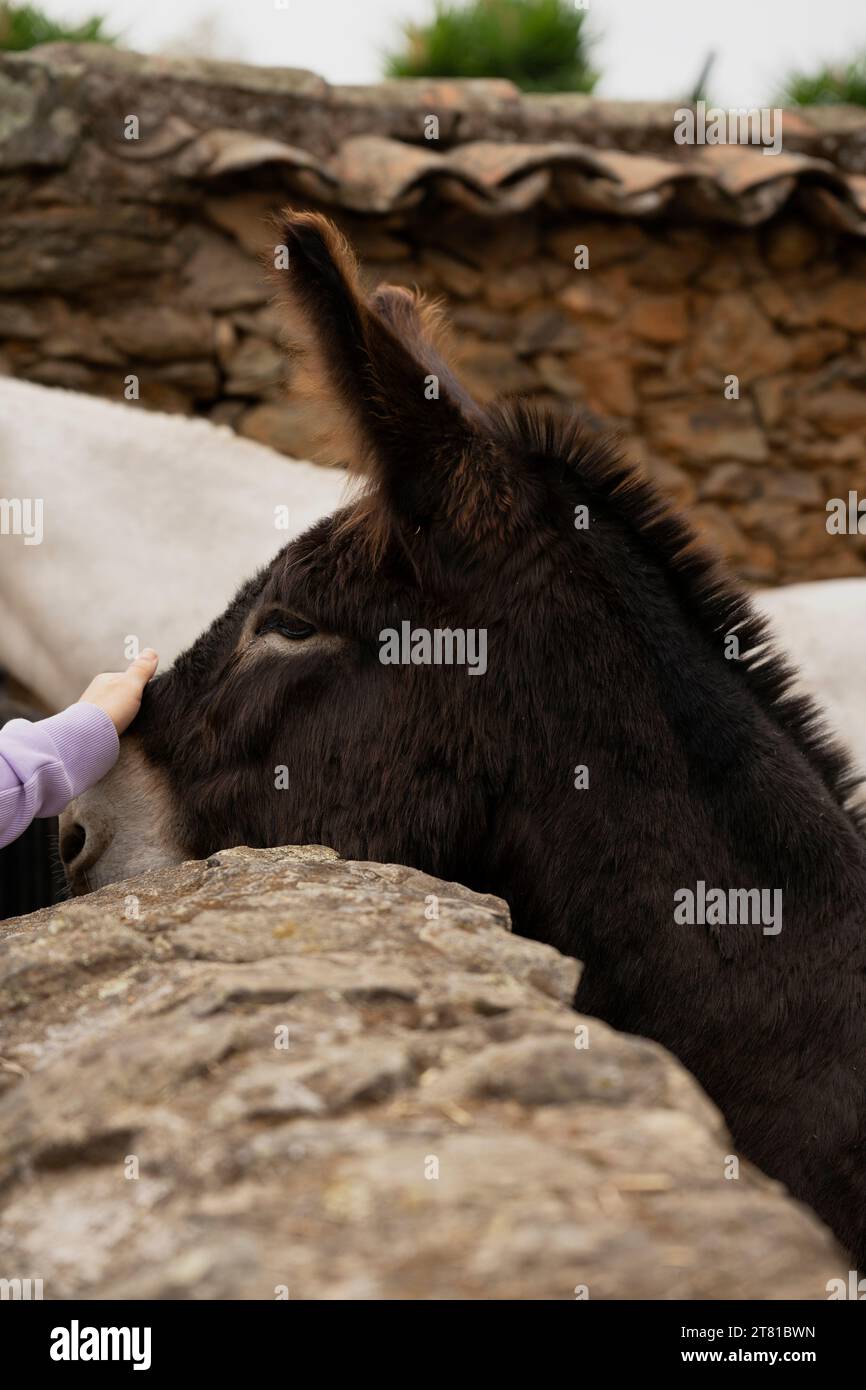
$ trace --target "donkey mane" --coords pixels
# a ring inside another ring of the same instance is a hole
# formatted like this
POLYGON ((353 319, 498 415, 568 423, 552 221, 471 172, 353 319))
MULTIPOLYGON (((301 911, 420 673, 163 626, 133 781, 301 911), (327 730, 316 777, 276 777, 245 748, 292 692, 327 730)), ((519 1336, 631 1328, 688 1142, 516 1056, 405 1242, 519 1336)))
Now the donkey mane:
POLYGON ((810 695, 794 691, 798 672, 772 641, 768 619, 757 612, 748 594, 722 567, 719 557, 697 534, 686 516, 668 501, 638 466, 622 458, 614 437, 588 434, 580 415, 558 416, 540 409, 529 400, 516 397, 500 399, 487 408, 486 419, 503 447, 518 450, 574 474, 592 505, 611 512, 652 562, 665 573, 682 609, 715 644, 736 632, 741 658, 731 664, 761 708, 795 745, 820 777, 832 798, 848 815, 860 833, 866 835, 866 803, 849 804, 864 780, 849 754, 830 729, 822 710, 810 695))

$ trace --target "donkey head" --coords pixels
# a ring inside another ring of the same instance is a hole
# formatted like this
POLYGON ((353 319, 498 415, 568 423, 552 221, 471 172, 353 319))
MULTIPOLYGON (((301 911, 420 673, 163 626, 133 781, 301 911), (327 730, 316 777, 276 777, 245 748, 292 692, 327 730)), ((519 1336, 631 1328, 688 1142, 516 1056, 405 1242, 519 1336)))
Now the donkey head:
POLYGON ((778 666, 726 660, 725 641, 735 628, 745 652, 761 638, 742 595, 723 584, 687 529, 610 449, 516 401, 480 409, 440 357, 437 313, 415 295, 389 287, 365 299, 350 250, 331 223, 307 213, 286 215, 279 231, 290 261, 278 284, 287 317, 307 343, 309 376, 337 407, 343 435, 340 452, 365 484, 354 504, 315 525, 246 584, 224 615, 149 690, 115 771, 67 812, 62 843, 71 880, 79 889, 236 844, 325 843, 347 857, 405 862, 508 898, 518 929, 577 950, 613 901, 640 927, 655 916, 667 922, 676 886, 755 861, 755 844, 799 858, 785 881, 816 862, 815 826, 793 825, 779 808, 809 792, 840 818, 841 760, 811 735, 801 712, 774 708, 787 676, 778 666), (768 777, 777 801, 768 815, 768 777))
MULTIPOLYGON (((579 576, 592 574, 599 604, 616 585, 616 565, 576 543, 575 508, 591 505, 591 486, 573 471, 574 456, 614 487, 621 477, 596 448, 581 445, 576 427, 560 441, 549 422, 515 406, 481 411, 439 355, 440 327, 435 309, 405 290, 384 287, 367 300, 360 290, 353 255, 334 227, 316 214, 287 215, 279 230, 291 254, 279 287, 287 316, 306 341, 308 376, 330 399, 341 424, 341 450, 364 489, 349 507, 313 527, 245 585, 229 608, 149 691, 114 772, 66 813, 62 843, 70 880, 79 889, 235 844, 326 843, 346 856, 407 862, 480 886, 495 883, 528 830, 530 805, 570 787, 574 727, 555 728, 556 711, 569 720, 580 691, 563 689, 563 668, 579 642, 579 576)), ((523 848, 533 859, 546 850, 534 844, 523 848)))

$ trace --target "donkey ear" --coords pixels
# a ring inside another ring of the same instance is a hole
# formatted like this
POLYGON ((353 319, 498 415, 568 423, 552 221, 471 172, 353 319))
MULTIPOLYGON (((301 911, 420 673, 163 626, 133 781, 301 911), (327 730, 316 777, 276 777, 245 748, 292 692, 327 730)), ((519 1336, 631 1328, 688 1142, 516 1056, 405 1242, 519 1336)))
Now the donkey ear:
POLYGON ((473 442, 482 414, 439 355, 433 340, 438 331, 437 312, 420 297, 400 288, 380 288, 368 301, 361 290, 354 253, 334 225, 318 213, 285 211, 278 225, 279 240, 288 250, 288 269, 276 273, 292 336, 304 343, 304 380, 298 388, 336 405, 340 461, 370 478, 394 511, 413 520, 445 516, 453 509, 453 479, 473 442))

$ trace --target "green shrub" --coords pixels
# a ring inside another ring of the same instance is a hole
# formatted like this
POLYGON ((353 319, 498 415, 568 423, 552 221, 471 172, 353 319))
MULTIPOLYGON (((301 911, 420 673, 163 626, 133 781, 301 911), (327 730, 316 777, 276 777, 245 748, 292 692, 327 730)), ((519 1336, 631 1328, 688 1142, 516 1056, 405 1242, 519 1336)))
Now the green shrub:
POLYGON ((98 42, 112 44, 117 40, 103 31, 104 18, 92 17, 75 28, 52 21, 37 8, 28 4, 12 4, 0 3, 0 50, 20 51, 51 42, 98 42))
POLYGON ((502 77, 529 91, 592 91, 599 77, 589 64, 590 41, 583 28, 587 15, 570 0, 474 0, 466 6, 439 0, 434 19, 427 26, 407 25, 404 31, 406 43, 404 51, 387 57, 387 74, 398 77, 502 77))
POLYGON ((866 106, 866 52, 846 65, 835 67, 826 66, 813 74, 799 73, 792 74, 787 80, 781 98, 784 104, 798 106, 821 104, 852 104, 866 106))

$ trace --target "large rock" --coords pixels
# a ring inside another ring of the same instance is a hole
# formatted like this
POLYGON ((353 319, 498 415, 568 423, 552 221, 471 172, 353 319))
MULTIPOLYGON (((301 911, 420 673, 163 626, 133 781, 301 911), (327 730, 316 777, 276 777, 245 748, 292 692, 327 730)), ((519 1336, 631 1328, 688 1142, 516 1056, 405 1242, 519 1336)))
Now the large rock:
POLYGON ((743 1162, 735 1179, 729 1141, 716 1112, 687 1073, 663 1049, 570 1011, 579 966, 548 947, 510 935, 505 904, 403 867, 341 861, 329 849, 308 848, 225 851, 209 860, 154 873, 0 927, 0 1006, 3 1016, 0 1117, 1 1274, 44 1279, 45 1297, 305 1298, 612 1298, 818 1298, 848 1264, 817 1219, 743 1162))

